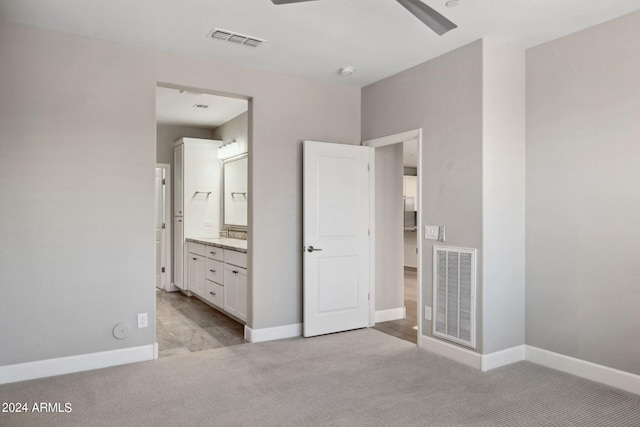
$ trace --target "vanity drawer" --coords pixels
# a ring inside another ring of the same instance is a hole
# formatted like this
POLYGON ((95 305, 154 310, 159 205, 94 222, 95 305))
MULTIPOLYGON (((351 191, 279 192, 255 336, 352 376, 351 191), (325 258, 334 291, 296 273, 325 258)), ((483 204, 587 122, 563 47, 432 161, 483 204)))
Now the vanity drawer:
POLYGON ((247 254, 245 253, 232 250, 225 249, 225 256, 224 254, 225 263, 245 268, 247 267, 247 254))
POLYGON ((224 275, 224 264, 220 261, 208 258, 206 258, 205 265, 205 273, 206 279, 222 284, 224 275))
POLYGON ((203 256, 205 256, 205 245, 198 243, 192 242, 188 242, 188 252, 191 253, 203 256))
POLYGON ((220 261, 223 261, 223 256, 224 250, 221 248, 215 246, 211 246, 210 245, 206 246, 206 257, 220 261))
POLYGON ((224 301, 224 287, 216 283, 206 279, 205 292, 205 299, 212 304, 221 309, 223 309, 224 301))

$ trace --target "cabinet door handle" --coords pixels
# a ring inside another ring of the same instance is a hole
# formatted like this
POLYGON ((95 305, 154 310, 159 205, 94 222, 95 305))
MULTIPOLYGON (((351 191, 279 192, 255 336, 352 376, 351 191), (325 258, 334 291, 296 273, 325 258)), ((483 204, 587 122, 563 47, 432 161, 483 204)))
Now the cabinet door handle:
POLYGON ((210 254, 215 255, 216 255, 216 252, 212 251, 210 251, 210 254))
POLYGON ((209 292, 212 296, 216 296, 216 293, 211 291, 209 292))
POLYGON ((195 261, 197 261, 197 258, 191 258, 195 261))
POLYGON ((215 273, 216 273, 216 270, 210 270, 210 272, 215 273))
POLYGON ((232 270, 233 274, 238 274, 238 271, 234 270, 232 270))

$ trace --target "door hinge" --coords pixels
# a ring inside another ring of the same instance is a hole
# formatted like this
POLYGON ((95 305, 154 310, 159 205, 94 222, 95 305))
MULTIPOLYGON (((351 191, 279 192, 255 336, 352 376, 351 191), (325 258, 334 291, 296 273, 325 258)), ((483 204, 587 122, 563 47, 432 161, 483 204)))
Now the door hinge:
POLYGON ((368 300, 370 301, 371 300, 370 296, 370 292, 368 295, 368 300))
POLYGON ((161 228, 164 229, 166 228, 166 224, 164 223, 163 223, 161 228))
POLYGON ((370 236, 370 229, 368 229, 368 236, 370 236))
POLYGON ((165 267, 162 267, 161 270, 162 273, 165 273, 165 267))
POLYGON ((367 170, 370 171, 370 165, 368 162, 367 166, 367 170))
POLYGON ((163 178, 162 181, 162 185, 166 185, 166 179, 163 178))

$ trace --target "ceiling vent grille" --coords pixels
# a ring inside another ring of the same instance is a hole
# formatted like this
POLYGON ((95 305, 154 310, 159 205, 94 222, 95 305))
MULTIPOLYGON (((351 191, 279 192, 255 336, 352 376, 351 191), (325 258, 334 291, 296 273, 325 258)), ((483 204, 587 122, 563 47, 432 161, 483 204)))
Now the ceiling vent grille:
POLYGON ((251 36, 241 34, 230 31, 217 28, 214 28, 208 35, 208 37, 213 39, 231 42, 233 43, 256 48, 266 41, 266 40, 251 36))

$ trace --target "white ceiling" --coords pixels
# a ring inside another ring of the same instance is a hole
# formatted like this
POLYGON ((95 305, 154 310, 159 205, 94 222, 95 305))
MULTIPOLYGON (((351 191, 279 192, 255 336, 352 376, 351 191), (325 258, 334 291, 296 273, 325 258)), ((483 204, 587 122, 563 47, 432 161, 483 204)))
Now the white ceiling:
POLYGON ((531 47, 640 9, 640 0, 461 0, 457 8, 445 8, 445 0, 422 0, 456 23, 459 27, 439 37, 393 0, 323 0, 277 6, 267 0, 0 0, 0 19, 102 39, 178 53, 208 57, 222 61, 342 84, 361 87, 484 37, 497 37, 522 48, 531 47), (257 49, 207 38, 207 34, 216 27, 268 40, 257 49), (357 72, 349 77, 340 77, 336 71, 343 66, 354 66, 357 72))
POLYGON ((172 88, 156 87, 156 119, 159 124, 184 125, 214 129, 248 110, 248 101, 241 99, 191 92, 187 92, 172 88), (206 106, 208 108, 199 108, 195 106, 206 106))

